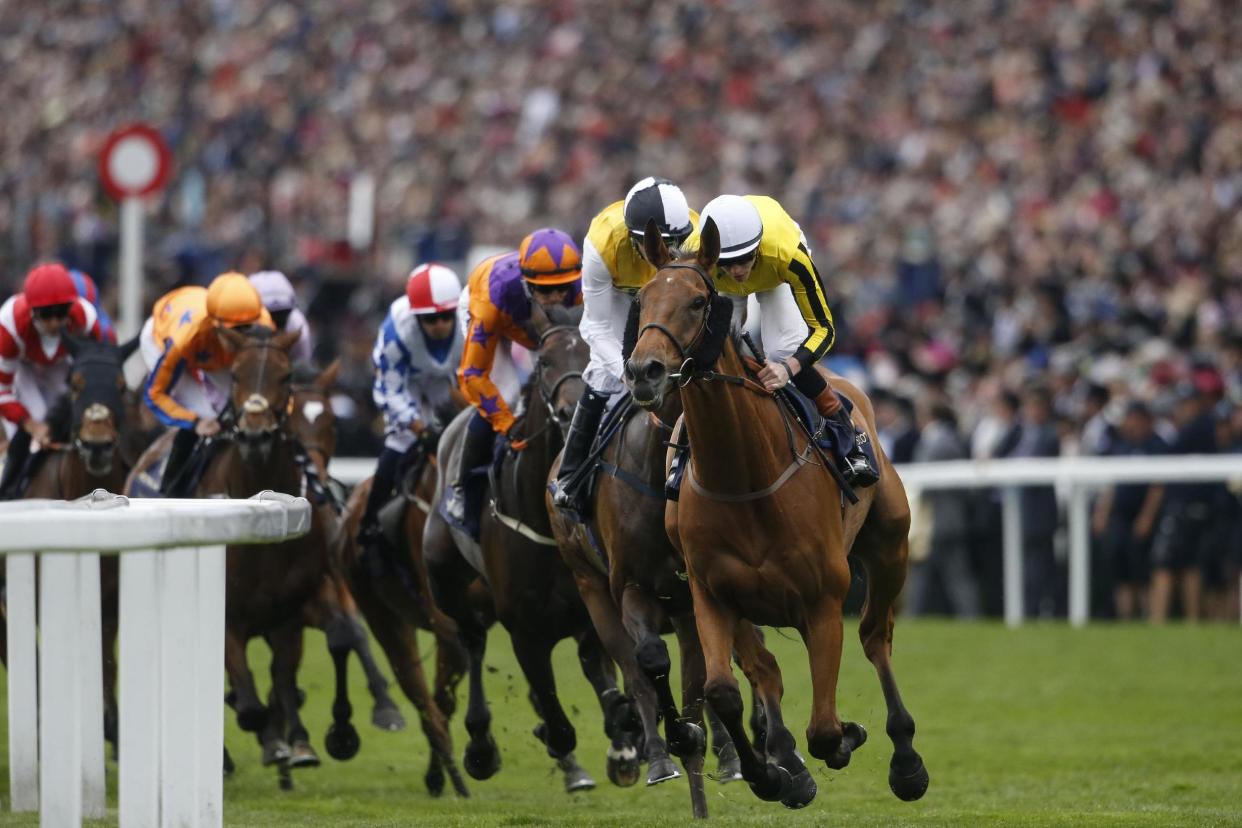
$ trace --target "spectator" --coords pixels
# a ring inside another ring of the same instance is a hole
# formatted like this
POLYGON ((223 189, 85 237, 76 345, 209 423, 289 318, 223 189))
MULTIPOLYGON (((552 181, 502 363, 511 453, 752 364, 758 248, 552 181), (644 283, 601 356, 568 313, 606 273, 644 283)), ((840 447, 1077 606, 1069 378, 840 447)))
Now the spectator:
MULTIPOLYGON (((947 609, 958 618, 976 618, 980 613, 980 597, 971 567, 968 547, 970 522, 969 499, 960 491, 934 490, 922 494, 931 516, 931 524, 928 553, 924 559, 912 565, 907 583, 908 611, 917 616, 935 610, 937 594, 943 593, 948 603, 947 609)), ((927 407, 914 457, 916 463, 966 459, 966 445, 959 432, 954 414, 946 404, 935 402, 927 407)))
MULTIPOLYGON (((1050 617, 1062 603, 1054 546, 1059 514, 1055 492, 1052 486, 1025 486, 1021 492, 1021 515, 1024 556, 1025 612, 1034 617, 1050 617)), ((1061 451, 1053 417, 1052 400, 1047 390, 1040 387, 1027 389, 1022 398, 1021 435, 1009 456, 1016 458, 1057 457, 1061 451)))
POLYGON ((914 407, 909 398, 884 392, 877 392, 872 399, 876 415, 878 437, 891 463, 900 464, 911 462, 914 458, 915 450, 919 437, 919 432, 916 425, 914 407))
MULTIPOLYGON (((1096 502, 1093 517, 1093 531, 1097 540, 1097 547, 1110 568, 1115 616, 1122 621, 1141 616, 1150 578, 1150 550, 1153 531, 1163 495, 1163 486, 1146 484, 1121 484, 1106 490, 1096 502)), ((1116 439, 1110 451, 1112 456, 1137 456, 1154 457, 1167 453, 1168 445, 1155 433, 1153 416, 1147 405, 1136 401, 1128 405, 1116 439)))

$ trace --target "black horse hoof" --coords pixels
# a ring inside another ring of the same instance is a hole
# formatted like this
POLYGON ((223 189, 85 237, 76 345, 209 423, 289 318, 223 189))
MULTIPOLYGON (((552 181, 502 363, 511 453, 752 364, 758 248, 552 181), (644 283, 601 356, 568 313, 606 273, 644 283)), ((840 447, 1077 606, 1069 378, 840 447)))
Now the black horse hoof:
POLYGON ((861 725, 849 721, 843 727, 843 736, 838 746, 836 754, 825 761, 828 767, 834 770, 841 770, 848 766, 852 757, 852 753, 863 745, 867 739, 867 733, 861 725))
POLYGON ((817 793, 817 785, 807 768, 803 767, 801 771, 790 777, 787 773, 783 778, 780 800, 783 805, 790 809, 801 809, 813 801, 817 793))
POLYGON ((646 786, 651 786, 681 777, 681 773, 674 762, 667 755, 650 760, 646 786))
POLYGON ((714 778, 719 784, 725 784, 743 779, 740 760, 735 747, 732 743, 728 743, 720 750, 717 760, 717 768, 714 778))
POLYGON ((443 770, 438 762, 434 762, 428 769, 424 777, 424 783, 430 795, 437 798, 441 796, 443 792, 445 784, 445 776, 443 770))
POLYGON ((279 787, 282 791, 292 791, 294 786, 292 778, 286 774, 279 777, 278 783, 279 787))
POLYGON ((670 751, 684 762, 691 757, 704 754, 706 746, 706 739, 703 729, 693 722, 681 720, 674 726, 670 728, 668 743, 670 751))
POLYGON ((269 717, 268 708, 261 706, 238 709, 236 714, 237 722, 240 729, 247 732, 257 732, 266 727, 269 717))
POLYGON ((324 744, 329 756, 338 761, 346 761, 353 758, 358 752, 360 748, 360 737, 355 727, 349 722, 331 724, 325 735, 324 744))
POLYGON ((389 703, 387 704, 378 704, 374 707, 372 715, 372 723, 377 729, 390 732, 405 730, 406 722, 400 711, 395 704, 389 703))
POLYGON ((223 752, 223 775, 226 777, 232 776, 235 771, 235 765, 226 747, 223 752))
POLYGON ((290 758, 291 754, 291 747, 283 740, 278 739, 262 745, 261 762, 262 766, 267 767, 287 762, 290 758))
POLYGON ((763 801, 776 801, 782 799, 782 792, 787 789, 792 789, 792 782, 790 774, 786 769, 770 764, 765 764, 764 779, 748 782, 749 786, 754 794, 763 801))
POLYGON ((912 761, 904 763, 911 767, 907 769, 899 768, 898 759, 894 757, 890 766, 889 780, 890 788, 897 797, 903 801, 909 802, 918 800, 925 794, 929 786, 929 774, 921 758, 916 752, 912 761))
POLYGON ((463 764, 468 774, 474 779, 481 781, 489 779, 499 771, 502 764, 501 757, 493 738, 489 735, 483 740, 477 741, 473 740, 467 744, 463 758, 463 764))
POLYGON ((629 787, 637 784, 641 771, 641 765, 637 749, 632 745, 626 744, 619 747, 611 744, 607 751, 606 773, 610 782, 617 787, 629 787))

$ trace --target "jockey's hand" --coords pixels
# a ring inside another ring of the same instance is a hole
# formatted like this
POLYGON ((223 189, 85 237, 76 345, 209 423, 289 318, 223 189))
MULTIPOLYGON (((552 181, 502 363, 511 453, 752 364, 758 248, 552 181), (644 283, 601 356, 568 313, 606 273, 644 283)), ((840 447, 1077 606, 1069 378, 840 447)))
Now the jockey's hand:
POLYGON ((204 437, 209 437, 214 436, 220 432, 220 426, 218 420, 214 418, 199 418, 195 423, 194 429, 197 435, 204 437))
POLYGON ((31 437, 32 442, 39 444, 42 447, 51 448, 55 448, 50 438, 50 428, 47 423, 29 418, 21 424, 23 428, 31 437))
POLYGON ((758 373, 758 378, 768 392, 774 392, 782 388, 790 382, 792 374, 788 366, 783 363, 768 361, 758 373))
POLYGON ((427 429, 428 427, 426 423, 420 419, 416 418, 410 423, 409 428, 411 432, 417 436, 421 437, 427 429))

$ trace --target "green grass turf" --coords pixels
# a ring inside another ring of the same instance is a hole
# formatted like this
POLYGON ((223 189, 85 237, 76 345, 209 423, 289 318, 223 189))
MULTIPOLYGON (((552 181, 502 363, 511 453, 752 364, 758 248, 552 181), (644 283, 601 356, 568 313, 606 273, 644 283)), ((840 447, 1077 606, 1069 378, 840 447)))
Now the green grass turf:
MULTIPOLYGON (((1148 627, 1035 625, 1014 631, 992 624, 901 622, 896 631, 895 669, 906 700, 918 724, 916 743, 931 773, 931 788, 920 803, 899 803, 886 786, 890 746, 884 734, 885 710, 877 682, 853 635, 847 635, 839 698, 843 717, 864 723, 871 737, 846 770, 837 773, 813 763, 820 795, 799 813, 756 800, 743 783, 707 784, 713 820, 731 825, 1004 826, 1067 825, 1084 826, 1242 825, 1242 632, 1233 627, 1148 627)), ((321 634, 309 633, 302 683, 310 695, 303 714, 325 765, 295 773, 295 791, 278 791, 274 771, 259 767, 256 743, 227 717, 226 740, 239 769, 225 784, 226 824, 243 826, 505 825, 680 825, 690 821, 685 778, 653 788, 616 789, 606 782, 600 715, 570 647, 563 644, 555 654, 563 701, 578 729, 578 757, 601 785, 592 792, 566 795, 551 762, 529 733, 535 721, 506 634, 498 629, 491 637, 486 680, 504 767, 490 782, 471 782, 472 799, 430 798, 421 784, 428 750, 409 705, 400 699, 411 725, 404 733, 379 733, 369 726, 369 703, 359 670, 353 670, 353 690, 363 742, 358 758, 337 764, 322 750, 322 736, 330 718, 331 672, 321 634)), ((808 709, 808 678, 803 646, 795 638, 768 635, 785 673, 785 713, 801 746, 808 709)), ((257 676, 266 675, 266 653, 259 645, 251 650, 257 676)), ((3 813, 0 824, 35 825, 37 819, 3 813)), ((465 734, 459 717, 454 723, 455 749, 460 756, 465 734)), ((0 792, 8 808, 7 763, 0 792)), ((115 772, 109 762, 109 785, 114 792, 115 772)))

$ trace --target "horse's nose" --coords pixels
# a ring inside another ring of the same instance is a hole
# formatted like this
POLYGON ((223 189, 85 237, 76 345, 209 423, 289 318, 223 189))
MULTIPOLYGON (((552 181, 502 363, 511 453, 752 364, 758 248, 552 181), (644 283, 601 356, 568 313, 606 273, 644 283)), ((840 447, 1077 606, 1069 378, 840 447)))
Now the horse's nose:
POLYGON ((636 382, 659 383, 665 376, 668 370, 662 361, 654 358, 638 362, 632 359, 626 361, 624 371, 626 380, 632 384, 636 382))

